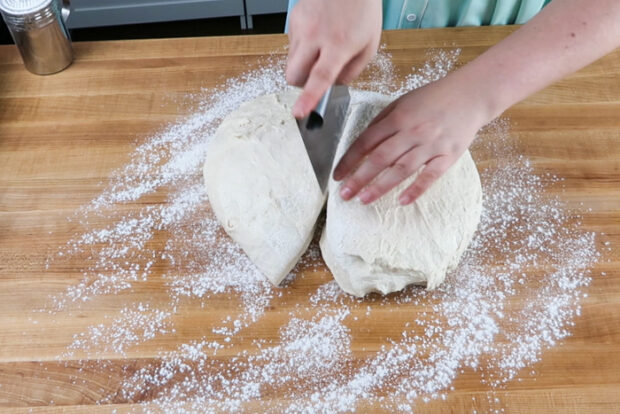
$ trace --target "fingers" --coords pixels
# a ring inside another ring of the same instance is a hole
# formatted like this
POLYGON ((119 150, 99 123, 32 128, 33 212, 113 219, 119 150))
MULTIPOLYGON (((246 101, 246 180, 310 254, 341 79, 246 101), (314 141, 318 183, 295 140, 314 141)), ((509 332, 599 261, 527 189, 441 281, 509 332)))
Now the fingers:
POLYGON ((406 205, 412 203, 419 197, 438 179, 443 175, 454 162, 454 157, 441 155, 434 158, 428 162, 415 180, 408 188, 404 190, 399 199, 400 205, 406 205))
POLYGON ((427 147, 417 146, 404 154, 392 165, 386 169, 361 193, 359 197, 362 203, 367 204, 371 203, 378 199, 418 171, 422 165, 429 160, 430 155, 430 151, 427 147))
POLYGON ((286 73, 286 79, 289 84, 296 86, 302 86, 305 84, 310 72, 310 68, 312 68, 316 61, 319 55, 319 51, 318 47, 298 47, 296 42, 291 48, 287 62, 286 73))
MULTIPOLYGON (((399 133, 385 140, 374 149, 351 175, 346 180, 341 189, 341 195, 343 199, 347 200, 353 197, 361 190, 365 187, 383 171, 388 171, 392 170, 400 175, 408 170, 409 166, 406 162, 393 165, 397 160, 410 151, 415 144, 407 134, 399 133), (406 169, 400 169, 403 165, 406 169)), ((374 183, 360 194, 360 199, 364 204, 372 201, 385 192, 380 192, 374 183)), ((413 173, 411 172, 404 177, 400 181, 413 173)))
POLYGON ((316 106, 323 95, 331 85, 335 83, 336 79, 344 64, 340 55, 321 51, 317 60, 310 71, 302 93, 297 100, 293 108, 293 115, 297 118, 302 118, 308 115, 316 106))
POLYGON ((389 122, 386 115, 382 120, 377 122, 366 129, 349 148, 339 162, 334 170, 333 177, 337 181, 341 180, 353 171, 353 170, 362 160, 365 156, 387 138, 393 135, 396 131, 396 126, 389 122))
POLYGON ((338 82, 342 84, 346 84, 350 83, 354 79, 362 72, 364 68, 376 53, 376 48, 367 47, 358 54, 351 59, 342 70, 338 78, 338 82))

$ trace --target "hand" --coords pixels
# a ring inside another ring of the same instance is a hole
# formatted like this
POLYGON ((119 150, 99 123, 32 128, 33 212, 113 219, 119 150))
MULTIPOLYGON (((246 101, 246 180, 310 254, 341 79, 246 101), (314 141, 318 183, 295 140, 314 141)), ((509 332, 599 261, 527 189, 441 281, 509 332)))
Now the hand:
POLYGON ((343 199, 349 200, 359 193, 359 200, 365 204, 373 202, 421 169, 420 173, 412 184, 401 193, 399 200, 402 205, 411 203, 427 190, 463 153, 473 140, 477 131, 492 119, 485 106, 469 93, 460 81, 454 83, 445 78, 400 97, 383 110, 351 146, 342 158, 334 171, 334 180, 344 180, 340 192, 343 199))
POLYGON ((293 108, 293 115, 298 118, 308 115, 316 106, 322 96, 330 86, 336 82, 346 84, 358 76, 375 54, 379 45, 382 21, 382 0, 301 0, 292 10, 289 21, 289 34, 290 46, 286 71, 287 83, 305 88, 293 108))
POLYGON ((363 203, 371 203, 412 175, 419 171, 417 179, 399 195, 401 204, 409 204, 427 190, 460 156, 471 143, 479 129, 511 106, 551 83, 590 63, 620 46, 620 2, 616 0, 598 0, 596 7, 591 7, 591 0, 565 0, 551 3, 529 22, 475 59, 444 78, 425 87, 405 94, 382 111, 343 156, 334 172, 334 180, 345 180, 339 192, 346 201, 358 194, 363 203))

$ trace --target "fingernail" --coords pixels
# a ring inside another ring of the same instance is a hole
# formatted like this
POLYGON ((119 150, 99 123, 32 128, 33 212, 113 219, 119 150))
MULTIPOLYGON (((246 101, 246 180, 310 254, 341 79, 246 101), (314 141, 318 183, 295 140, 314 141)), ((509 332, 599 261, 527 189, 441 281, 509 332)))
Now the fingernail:
POLYGON ((402 205, 406 205, 410 203, 411 201, 411 197, 407 195, 402 195, 399 199, 400 204, 402 205))
POLYGON ((360 194, 359 198, 362 203, 365 204, 369 203, 371 199, 371 194, 367 192, 362 192, 364 193, 360 194))
POLYGON ((348 187, 343 187, 340 192, 341 197, 345 200, 348 200, 352 195, 352 190, 348 187))
POLYGON ((340 171, 336 168, 333 173, 333 179, 336 181, 340 181, 342 179, 340 171))

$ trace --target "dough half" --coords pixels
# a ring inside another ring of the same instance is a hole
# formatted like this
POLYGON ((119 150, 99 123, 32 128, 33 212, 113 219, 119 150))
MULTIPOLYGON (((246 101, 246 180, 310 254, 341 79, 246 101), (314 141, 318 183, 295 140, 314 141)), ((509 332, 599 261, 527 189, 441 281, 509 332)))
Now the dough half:
POLYGON ((325 198, 319 187, 295 120, 291 114, 291 108, 299 92, 292 90, 278 94, 265 95, 243 104, 224 119, 209 143, 203 170, 207 192, 213 212, 225 230, 240 246, 262 273, 275 285, 279 284, 293 268, 307 248, 312 238, 315 224, 324 204, 325 198))
MULTIPOLYGON (((482 193, 478 171, 468 151, 424 194, 410 206, 400 206, 397 196, 413 181, 412 177, 372 204, 364 205, 355 199, 346 203, 339 195, 339 183, 330 179, 326 226, 320 240, 321 251, 324 259, 341 288, 349 293, 360 297, 375 290, 384 294, 400 290, 410 284, 425 284, 430 290, 442 283, 447 273, 457 266, 474 233, 479 222, 482 206, 482 193)), ((393 99, 378 94, 357 92, 352 95, 352 108, 335 159, 339 159, 370 121, 393 99)))

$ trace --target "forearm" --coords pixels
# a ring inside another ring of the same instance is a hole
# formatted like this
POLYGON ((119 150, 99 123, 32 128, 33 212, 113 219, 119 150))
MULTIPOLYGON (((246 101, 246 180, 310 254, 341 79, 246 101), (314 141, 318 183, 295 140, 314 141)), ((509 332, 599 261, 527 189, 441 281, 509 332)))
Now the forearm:
POLYGON ((484 114, 482 122, 488 122, 513 105, 550 84, 586 66, 620 46, 620 0, 555 0, 538 15, 517 31, 448 77, 447 82, 453 82, 469 89, 468 94, 482 105, 484 114))

